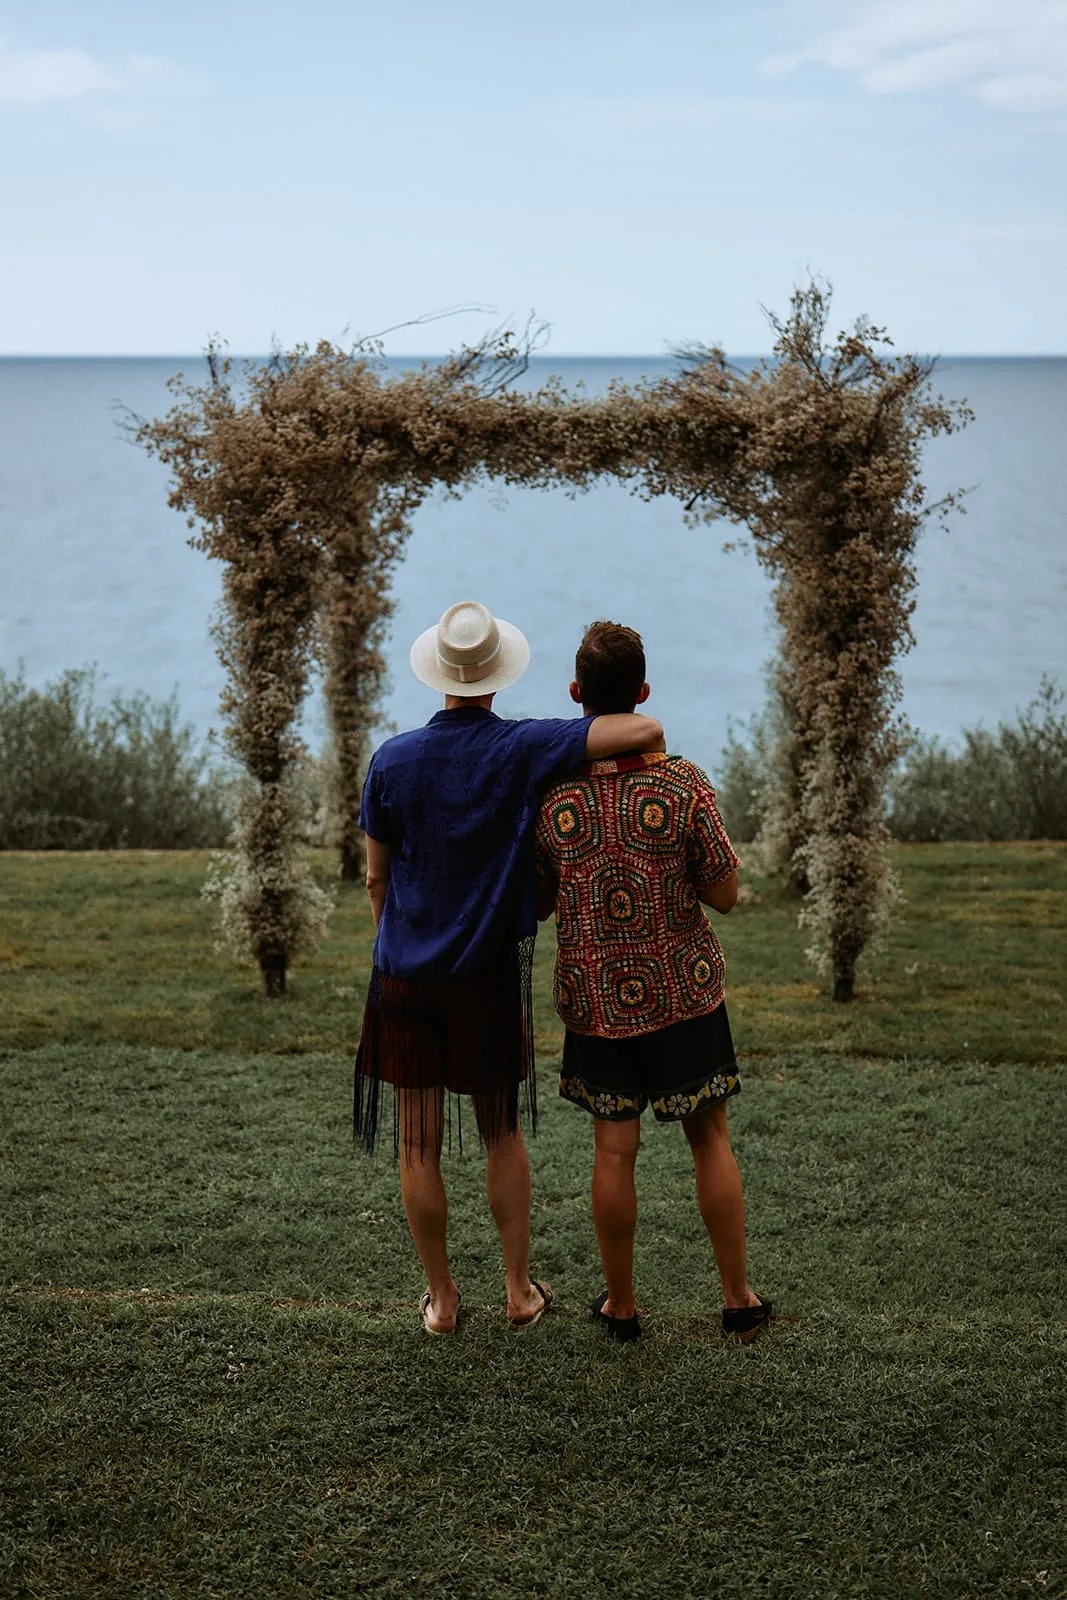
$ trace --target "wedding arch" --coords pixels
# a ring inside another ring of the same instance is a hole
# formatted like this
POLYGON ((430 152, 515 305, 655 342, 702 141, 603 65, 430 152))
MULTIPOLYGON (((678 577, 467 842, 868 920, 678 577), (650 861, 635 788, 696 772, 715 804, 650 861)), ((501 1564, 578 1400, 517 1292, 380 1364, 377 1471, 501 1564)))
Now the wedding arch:
POLYGON ((224 935, 258 963, 266 995, 281 995, 292 958, 318 941, 329 908, 298 847, 299 714, 315 665, 322 669, 339 774, 342 875, 359 871, 358 801, 367 738, 378 717, 392 574, 418 507, 434 491, 457 495, 477 481, 583 488, 604 477, 622 480, 643 496, 671 495, 694 525, 725 517, 744 526, 772 581, 781 639, 775 686, 786 712, 776 766, 783 775, 766 841, 803 891, 801 918, 813 935, 810 955, 830 978, 835 1000, 851 1000, 858 958, 887 918, 894 892, 881 809, 885 778, 899 751, 897 659, 910 646, 917 532, 930 512, 948 513, 958 496, 928 506, 920 475, 922 442, 965 424, 969 412, 931 392, 931 361, 891 354, 885 332, 863 322, 829 340, 830 290, 816 282, 795 291, 787 318, 772 318, 773 356, 750 371, 737 370, 716 347, 686 346, 672 375, 588 395, 552 381, 533 391, 513 382, 527 367, 532 339, 505 331, 413 371, 391 372, 378 345, 299 347, 236 373, 219 347, 209 347, 206 383, 174 382, 175 402, 165 417, 139 423, 135 437, 171 471, 170 503, 187 515, 195 546, 223 564, 223 600, 214 632, 227 677, 221 703, 226 742, 251 780, 240 801, 233 856, 218 885, 224 935))

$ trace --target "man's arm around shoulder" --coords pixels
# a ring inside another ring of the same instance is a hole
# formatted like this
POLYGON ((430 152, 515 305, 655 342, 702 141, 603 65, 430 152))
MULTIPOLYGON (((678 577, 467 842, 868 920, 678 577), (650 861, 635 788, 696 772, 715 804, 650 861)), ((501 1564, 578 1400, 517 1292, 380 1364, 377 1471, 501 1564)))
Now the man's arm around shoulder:
POLYGON ((587 760, 598 760, 628 751, 645 752, 666 751, 664 729, 657 719, 636 712, 603 714, 589 717, 585 751, 587 760))

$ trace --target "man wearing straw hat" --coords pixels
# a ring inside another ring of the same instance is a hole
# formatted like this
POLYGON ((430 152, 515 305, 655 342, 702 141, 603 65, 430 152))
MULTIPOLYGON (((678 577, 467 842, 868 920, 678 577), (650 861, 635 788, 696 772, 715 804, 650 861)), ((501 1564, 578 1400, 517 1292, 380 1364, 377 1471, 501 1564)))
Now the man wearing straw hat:
POLYGON ((471 1095, 479 1135, 486 1149, 488 1202, 503 1246, 509 1324, 517 1329, 535 1325, 552 1301, 551 1289, 529 1277, 530 1173, 519 1120, 520 1100, 536 1121, 530 979, 536 919, 532 830, 545 787, 587 761, 627 751, 663 749, 663 731, 657 720, 635 713, 592 718, 503 720, 491 710, 495 694, 520 678, 530 659, 524 634, 476 601, 460 601, 414 641, 409 658, 418 679, 445 696, 444 707, 423 727, 388 740, 374 754, 365 781, 360 822, 367 838, 367 884, 377 935, 355 1071, 354 1128, 369 1152, 378 1140, 384 1085, 392 1087, 394 1141, 408 1225, 428 1279, 419 1309, 425 1331, 440 1335, 455 1330, 461 1298, 446 1254, 447 1202, 440 1165, 445 1126, 461 1116, 461 1096, 471 1095))

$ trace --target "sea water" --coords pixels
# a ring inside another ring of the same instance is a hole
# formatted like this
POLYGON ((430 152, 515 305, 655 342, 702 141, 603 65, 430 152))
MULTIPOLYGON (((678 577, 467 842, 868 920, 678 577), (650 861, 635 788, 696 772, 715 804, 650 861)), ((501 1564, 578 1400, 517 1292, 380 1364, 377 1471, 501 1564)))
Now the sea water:
MULTIPOLYGON (((477 487, 457 502, 433 498, 420 511, 395 580, 385 712, 393 728, 409 728, 430 716, 439 702, 412 677, 406 656, 411 640, 457 598, 477 598, 523 629, 533 645, 530 670, 496 705, 509 715, 569 715, 574 651, 585 625, 602 616, 636 627, 644 636, 653 693, 648 705, 667 726, 670 746, 714 769, 731 719, 742 722, 764 702, 764 669, 775 648, 767 579, 750 549, 723 550, 740 532, 724 523, 689 528, 676 501, 643 499, 610 482, 583 493, 477 487)), ((208 627, 219 595, 219 570, 190 546, 184 518, 167 505, 167 472, 131 443, 122 428, 123 408, 143 416, 159 415, 170 403, 165 381, 180 368, 199 381, 204 365, 198 358, 24 359, 0 359, 0 669, 41 685, 67 668, 95 662, 102 692, 178 694, 183 715, 203 734, 216 725, 222 675, 208 627)), ((976 420, 965 432, 929 444, 923 470, 930 500, 965 486, 967 513, 926 527, 919 542, 915 648, 902 660, 903 710, 916 727, 951 741, 966 727, 1009 720, 1033 695, 1044 672, 1067 684, 1067 359, 944 358, 934 378, 937 390, 972 404, 976 420)), ((611 378, 656 377, 672 369, 666 358, 537 358, 530 374, 601 392, 611 378)), ((321 702, 313 695, 304 724, 312 745, 326 738, 321 702)))

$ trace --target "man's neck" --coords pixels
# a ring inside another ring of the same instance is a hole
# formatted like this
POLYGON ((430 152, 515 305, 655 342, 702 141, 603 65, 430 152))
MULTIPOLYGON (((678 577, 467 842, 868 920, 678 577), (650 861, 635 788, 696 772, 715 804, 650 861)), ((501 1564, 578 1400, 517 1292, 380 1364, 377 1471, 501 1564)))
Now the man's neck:
POLYGON ((450 711, 467 708, 472 706, 491 711, 494 697, 493 693, 487 695, 461 697, 446 693, 444 709, 450 711))

